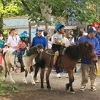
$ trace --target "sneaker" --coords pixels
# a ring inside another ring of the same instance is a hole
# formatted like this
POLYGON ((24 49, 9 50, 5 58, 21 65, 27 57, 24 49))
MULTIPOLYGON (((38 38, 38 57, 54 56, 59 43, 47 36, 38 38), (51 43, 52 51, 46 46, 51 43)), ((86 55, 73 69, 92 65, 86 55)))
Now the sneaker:
POLYGON ((41 82, 35 77, 34 76, 34 80, 36 83, 41 82))
POLYGON ((61 77, 60 73, 57 73, 57 77, 60 78, 61 78, 61 77))
POLYGON ((93 85, 91 88, 91 91, 96 91, 97 90, 93 85))
POLYGON ((81 86, 80 90, 83 91, 85 90, 85 86, 81 86))

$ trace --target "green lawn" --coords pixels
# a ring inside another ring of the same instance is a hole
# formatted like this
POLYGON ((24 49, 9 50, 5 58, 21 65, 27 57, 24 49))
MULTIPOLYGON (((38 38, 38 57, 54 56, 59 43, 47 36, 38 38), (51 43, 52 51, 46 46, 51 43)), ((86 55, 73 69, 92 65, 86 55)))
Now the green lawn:
POLYGON ((18 84, 11 83, 7 83, 2 81, 2 73, 0 73, 0 95, 9 95, 13 93, 18 91, 18 84))

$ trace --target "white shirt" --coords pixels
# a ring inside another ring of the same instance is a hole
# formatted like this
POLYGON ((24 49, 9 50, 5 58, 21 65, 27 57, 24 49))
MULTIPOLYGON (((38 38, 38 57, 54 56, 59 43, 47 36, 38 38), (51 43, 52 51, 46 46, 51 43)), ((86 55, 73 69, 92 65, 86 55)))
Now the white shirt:
POLYGON ((52 47, 52 41, 49 41, 48 39, 48 49, 51 49, 52 47))
MULTIPOLYGON (((13 37, 10 35, 8 37, 7 43, 10 44, 10 45, 15 47, 16 46, 17 46, 20 39, 18 35, 17 35, 13 37)), ((14 51, 17 49, 10 47, 9 46, 9 50, 13 52, 14 51)))
POLYGON ((55 44, 56 44, 55 41, 56 38, 60 43, 62 40, 62 34, 56 33, 52 36, 52 43, 55 44))
POLYGON ((65 45, 67 48, 70 44, 69 40, 65 37, 62 38, 62 43, 65 43, 65 45))
POLYGON ((72 38, 69 38, 70 44, 74 44, 75 42, 74 41, 74 37, 70 37, 72 38))

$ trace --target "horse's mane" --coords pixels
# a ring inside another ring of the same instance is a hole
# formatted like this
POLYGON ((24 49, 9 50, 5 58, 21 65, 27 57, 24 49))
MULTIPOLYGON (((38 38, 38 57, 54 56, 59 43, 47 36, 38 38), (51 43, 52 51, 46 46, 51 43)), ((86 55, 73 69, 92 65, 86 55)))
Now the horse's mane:
POLYGON ((80 57, 80 49, 78 45, 73 45, 69 46, 66 48, 64 53, 71 59, 74 60, 78 60, 80 57))
POLYGON ((37 47, 35 46, 31 47, 30 47, 28 51, 28 56, 30 56, 34 54, 37 54, 37 47))
POLYGON ((28 52, 28 56, 30 56, 34 54, 37 54, 41 48, 42 49, 43 49, 43 45, 39 44, 35 46, 29 48, 28 52))

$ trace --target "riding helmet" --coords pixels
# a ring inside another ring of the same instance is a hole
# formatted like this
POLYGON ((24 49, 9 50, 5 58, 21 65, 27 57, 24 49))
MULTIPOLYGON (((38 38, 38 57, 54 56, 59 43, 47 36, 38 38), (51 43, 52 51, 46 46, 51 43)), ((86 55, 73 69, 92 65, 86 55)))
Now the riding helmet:
POLYGON ((22 38, 28 38, 29 37, 28 34, 27 35, 24 31, 23 33, 21 33, 19 37, 22 38))
POLYGON ((57 30, 61 28, 65 26, 61 23, 58 23, 55 27, 55 31, 59 31, 57 30))

